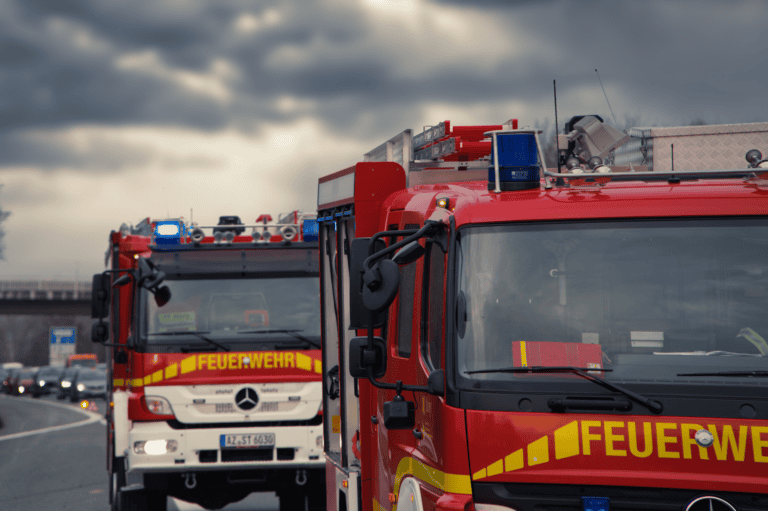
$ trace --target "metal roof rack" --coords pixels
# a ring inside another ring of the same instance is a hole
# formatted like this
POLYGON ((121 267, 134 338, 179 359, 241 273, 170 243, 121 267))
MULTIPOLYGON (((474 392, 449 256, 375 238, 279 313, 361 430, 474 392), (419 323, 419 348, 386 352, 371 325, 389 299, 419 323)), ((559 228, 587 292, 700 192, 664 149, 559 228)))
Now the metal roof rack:
MULTIPOLYGON (((600 185, 612 181, 667 181, 671 183, 678 183, 684 180, 745 178, 760 179, 762 174, 768 175, 768 169, 752 168, 745 169, 732 169, 685 171, 645 172, 627 172, 583 173, 578 174, 564 173, 555 173, 548 170, 543 170, 546 188, 552 188, 552 183, 548 178, 559 178, 567 182, 577 180, 583 183, 600 185)), ((555 186, 560 186, 557 181, 555 179, 555 186)))

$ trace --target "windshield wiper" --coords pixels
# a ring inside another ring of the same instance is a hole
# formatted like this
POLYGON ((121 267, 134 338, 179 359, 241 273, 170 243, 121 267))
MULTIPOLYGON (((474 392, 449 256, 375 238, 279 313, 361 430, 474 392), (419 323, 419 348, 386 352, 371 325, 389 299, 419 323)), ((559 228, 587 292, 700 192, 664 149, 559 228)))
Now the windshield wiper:
MULTIPOLYGON (((206 331, 174 331, 170 332, 159 332, 151 333, 148 335, 163 336, 190 335, 193 335, 207 342, 212 345, 225 351, 230 351, 230 348, 226 346, 221 344, 214 340, 204 335, 210 333, 206 331)), ((182 348, 182 352, 196 351, 194 349, 186 348, 182 348)))
POLYGON ((661 413, 663 407, 660 402, 651 400, 634 392, 591 375, 585 371, 611 372, 613 369, 591 368, 580 368, 568 366, 532 366, 530 367, 513 367, 493 369, 466 371, 467 374, 486 373, 571 373, 576 374, 603 387, 623 394, 636 402, 645 406, 653 413, 661 413))
POLYGON ((298 340, 305 342, 320 349, 321 347, 320 343, 302 335, 297 333, 303 331, 299 329, 269 329, 267 330, 239 331, 238 330, 238 334, 259 334, 280 333, 284 333, 290 335, 298 340))
POLYGON ((750 377, 768 377, 768 371, 764 370, 758 370, 754 371, 725 371, 713 372, 691 373, 685 373, 677 374, 677 376, 728 376, 739 377, 743 376, 750 377))

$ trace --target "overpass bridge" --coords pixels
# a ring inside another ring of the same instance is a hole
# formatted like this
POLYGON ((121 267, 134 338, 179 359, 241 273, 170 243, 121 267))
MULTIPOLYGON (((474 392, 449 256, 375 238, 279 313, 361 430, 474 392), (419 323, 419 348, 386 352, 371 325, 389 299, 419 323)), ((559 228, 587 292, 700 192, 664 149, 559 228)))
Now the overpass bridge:
POLYGON ((0 315, 40 315, 51 316, 55 315, 72 316, 91 316, 91 282, 66 281, 58 280, 0 280, 0 315))

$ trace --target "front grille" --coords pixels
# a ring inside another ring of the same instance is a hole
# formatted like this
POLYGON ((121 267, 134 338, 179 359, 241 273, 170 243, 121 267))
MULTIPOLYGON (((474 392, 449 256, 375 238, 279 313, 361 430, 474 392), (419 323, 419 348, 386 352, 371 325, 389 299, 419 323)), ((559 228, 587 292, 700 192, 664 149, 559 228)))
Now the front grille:
POLYGON ((274 448, 242 448, 240 449, 223 449, 221 452, 221 458, 222 462, 237 462, 260 461, 272 461, 274 456, 274 448))
POLYGON ((682 511, 688 503, 697 497, 705 495, 717 496, 729 502, 739 511, 764 511, 768 509, 768 495, 756 494, 656 488, 615 487, 611 486, 530 484, 522 483, 473 483, 473 495, 475 502, 501 505, 513 508, 517 511, 582 511, 582 497, 605 497, 610 498, 610 511, 682 511))
POLYGON ((211 423, 200 423, 188 424, 182 423, 177 420, 171 420, 167 421, 168 425, 174 430, 195 429, 218 428, 232 428, 255 427, 283 427, 306 426, 317 426, 322 424, 322 415, 318 414, 313 419, 307 420, 285 421, 242 422, 237 422, 221 423, 217 422, 211 423))

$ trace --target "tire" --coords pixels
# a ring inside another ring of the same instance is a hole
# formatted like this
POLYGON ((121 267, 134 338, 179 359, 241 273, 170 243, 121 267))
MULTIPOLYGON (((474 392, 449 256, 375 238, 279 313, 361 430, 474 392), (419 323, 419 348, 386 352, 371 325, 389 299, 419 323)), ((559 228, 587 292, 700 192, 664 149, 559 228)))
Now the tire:
POLYGON ((125 492, 118 490, 114 500, 118 507, 113 504, 113 510, 120 511, 167 511, 167 496, 163 493, 155 491, 149 491, 145 490, 125 492))
POLYGON ((119 457, 113 458, 112 465, 112 471, 110 475, 109 488, 109 501, 111 504, 111 511, 119 511, 117 494, 118 495, 120 489, 125 486, 125 481, 124 458, 119 457))
POLYGON ((73 403, 78 401, 78 396, 76 392, 70 395, 70 401, 73 402, 73 403))

